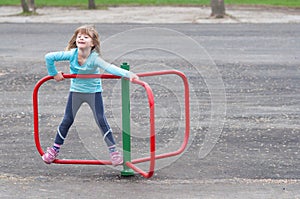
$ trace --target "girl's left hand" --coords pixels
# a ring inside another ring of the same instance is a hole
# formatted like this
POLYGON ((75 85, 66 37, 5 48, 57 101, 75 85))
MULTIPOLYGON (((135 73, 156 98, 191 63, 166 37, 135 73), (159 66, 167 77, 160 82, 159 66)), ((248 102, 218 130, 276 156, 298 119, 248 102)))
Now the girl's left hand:
POLYGON ((140 78, 135 74, 134 73, 130 73, 130 81, 133 81, 134 79, 137 80, 140 78))

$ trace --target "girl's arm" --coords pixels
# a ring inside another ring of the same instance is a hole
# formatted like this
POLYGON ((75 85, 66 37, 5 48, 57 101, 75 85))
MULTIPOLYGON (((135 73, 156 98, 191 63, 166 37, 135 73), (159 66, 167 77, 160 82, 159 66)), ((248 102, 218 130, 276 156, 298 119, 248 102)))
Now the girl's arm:
POLYGON ((55 62, 58 61, 70 60, 72 54, 71 51, 62 51, 58 52, 52 52, 45 55, 45 57, 46 65, 48 73, 50 76, 54 76, 58 74, 58 72, 55 65, 55 62))
POLYGON ((128 78, 131 80, 134 79, 138 79, 138 76, 135 74, 129 71, 123 69, 107 62, 105 61, 99 57, 96 60, 96 61, 95 65, 103 69, 104 71, 112 74, 115 75, 128 78))

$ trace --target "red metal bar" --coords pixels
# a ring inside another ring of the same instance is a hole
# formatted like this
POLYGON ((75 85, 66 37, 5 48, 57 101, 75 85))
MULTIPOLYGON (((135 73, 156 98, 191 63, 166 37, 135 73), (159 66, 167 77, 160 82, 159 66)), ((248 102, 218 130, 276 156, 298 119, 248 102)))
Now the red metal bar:
MULTIPOLYGON (((47 76, 38 81, 34 88, 33 95, 33 106, 34 126, 34 138, 36 145, 36 147, 41 156, 45 153, 44 152, 41 146, 39 138, 39 132, 38 111, 38 92, 41 85, 47 81, 53 79, 53 76, 47 76)), ((62 159, 57 159, 53 162, 59 164, 91 164, 110 165, 112 161, 104 160, 82 160, 62 159)), ((116 79, 120 79, 120 77, 118 76, 107 74, 95 74, 87 75, 67 74, 63 74, 64 78, 97 78, 112 79, 110 78, 116 79)))
MULTIPOLYGON (((186 77, 182 72, 175 70, 170 70, 166 71, 159 71, 144 73, 139 73, 138 76, 141 77, 162 75, 173 74, 177 75, 181 77, 183 81, 185 90, 185 122, 186 126, 185 131, 185 136, 183 142, 181 146, 178 150, 171 152, 158 155, 155 155, 155 123, 154 104, 154 100, 153 93, 149 85, 145 82, 138 80, 134 80, 132 82, 140 85, 144 87, 147 93, 150 110, 150 155, 149 157, 132 160, 132 162, 125 162, 126 165, 146 178, 150 178, 154 174, 155 160, 158 159, 174 156, 179 154, 183 152, 187 145, 189 137, 190 126, 189 105, 189 90, 188 81, 186 77), (133 164, 150 161, 149 169, 148 173, 142 170, 133 164)), ((34 124, 34 135, 36 146, 40 154, 43 155, 44 153, 40 145, 39 137, 38 112, 38 91, 41 85, 45 82, 54 78, 51 76, 46 76, 39 81, 34 88, 33 97, 34 124)), ((66 160, 56 159, 53 163, 64 164, 111 164, 111 161, 103 160, 66 160)), ((65 78, 114 78, 119 79, 119 76, 109 75, 110 74, 88 75, 64 74, 65 78)))
MULTIPOLYGON (((179 149, 175 151, 158 155, 155 156, 155 159, 160 159, 164 158, 178 155, 184 151, 187 145, 189 137, 190 131, 190 124, 189 99, 189 87, 187 78, 184 73, 181 72, 176 70, 168 70, 164 71, 158 71, 143 73, 139 73, 138 76, 140 77, 153 76, 162 75, 173 74, 177 75, 182 78, 184 85, 185 91, 184 89, 185 99, 185 134, 183 142, 179 149)), ((145 158, 141 158, 132 160, 132 164, 134 164, 144 162, 151 160, 151 157, 147 157, 145 158)))
MULTIPOLYGON (((154 120, 155 122, 154 115, 154 99, 152 91, 149 85, 142 81, 138 80, 134 80, 134 83, 138 84, 144 87, 147 93, 148 97, 149 104, 150 110, 150 151, 151 154, 149 158, 150 162, 149 171, 148 173, 141 171, 140 173, 138 168, 133 165, 133 169, 138 172, 142 175, 146 177, 150 177, 154 174, 155 160, 155 133, 154 120)), ((39 81, 34 88, 33 95, 33 104, 34 126, 34 137, 37 149, 41 156, 44 152, 40 144, 39 135, 38 111, 38 92, 41 85, 47 81, 53 79, 53 76, 46 76, 39 81)), ((104 165, 111 165, 111 161, 105 160, 84 160, 62 159, 56 159, 53 163, 62 164, 81 164, 104 165)), ((120 77, 118 76, 107 74, 91 74, 87 75, 67 74, 63 74, 64 78, 99 78, 110 79, 108 78, 120 79, 120 77)))
MULTIPOLYGON (((183 152, 187 145, 189 137, 190 129, 190 123, 189 100, 189 88, 188 81, 186 77, 182 72, 175 70, 169 70, 167 71, 159 71, 143 73, 139 73, 138 76, 140 77, 153 76, 162 75, 173 74, 177 75, 181 77, 183 81, 185 90, 184 95, 185 93, 185 127, 186 125, 184 139, 182 144, 178 150, 171 152, 162 154, 155 156, 155 130, 154 126, 155 122, 154 110, 154 106, 153 107, 153 112, 151 109, 151 104, 150 107, 150 157, 135 159, 130 162, 126 162, 126 165, 146 178, 151 178, 154 173, 155 160, 178 155, 179 154, 183 152), (150 161, 149 172, 146 172, 134 165, 135 164, 143 162, 147 162, 145 161, 150 161)), ((140 84, 140 85, 144 86, 147 92, 148 96, 148 100, 154 96, 149 97, 152 93, 152 90, 151 92, 147 90, 147 86, 140 84)), ((138 80, 134 82, 139 84, 138 80)), ((149 89, 151 89, 150 86, 149 89)), ((153 106, 154 102, 153 100, 153 106)))
POLYGON ((150 156, 148 161, 150 160, 149 170, 150 171, 146 172, 142 170, 136 166, 131 162, 126 162, 126 165, 135 171, 139 173, 146 178, 150 178, 154 174, 155 162, 155 122, 154 103, 154 98, 152 90, 149 85, 145 82, 138 80, 133 80, 133 84, 134 83, 138 84, 144 87, 147 93, 150 111, 150 156))
POLYGON ((33 107, 34 125, 34 138, 38 152, 42 155, 44 154, 44 153, 41 147, 39 139, 39 131, 38 114, 38 91, 41 85, 45 82, 54 78, 51 76, 47 76, 38 81, 34 88, 33 95, 33 107))

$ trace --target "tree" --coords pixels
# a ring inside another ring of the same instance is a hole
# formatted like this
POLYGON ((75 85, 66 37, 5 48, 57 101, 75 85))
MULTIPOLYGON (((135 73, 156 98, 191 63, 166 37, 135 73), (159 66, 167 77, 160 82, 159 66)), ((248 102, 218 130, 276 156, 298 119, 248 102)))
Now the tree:
POLYGON ((93 0, 89 0, 88 3, 88 9, 96 9, 95 1, 93 0))
POLYGON ((36 12, 35 0, 27 0, 28 2, 29 10, 34 13, 36 12))
POLYGON ((24 13, 35 13, 36 9, 34 0, 21 0, 21 4, 23 12, 24 13))
POLYGON ((212 10, 211 15, 211 17, 216 18, 224 18, 225 16, 225 7, 224 0, 211 0, 211 12, 212 10))
POLYGON ((21 0, 21 4, 23 12, 24 13, 29 13, 30 12, 29 9, 28 5, 26 1, 27 0, 21 0))

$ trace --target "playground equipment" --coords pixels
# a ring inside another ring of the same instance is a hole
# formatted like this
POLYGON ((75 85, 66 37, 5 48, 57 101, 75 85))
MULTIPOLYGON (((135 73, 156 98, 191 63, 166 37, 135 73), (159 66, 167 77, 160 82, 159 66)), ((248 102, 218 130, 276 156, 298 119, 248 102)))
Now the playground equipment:
MULTIPOLYGON (((189 109, 189 87, 187 78, 182 72, 175 70, 167 70, 163 71, 156 71, 136 74, 140 77, 174 74, 180 77, 183 81, 184 87, 185 109, 185 132, 183 142, 178 150, 162 154, 156 155, 155 150, 155 142, 156 138, 155 131, 155 113, 154 106, 155 108, 154 96, 151 87, 146 82, 139 80, 134 80, 131 82, 140 85, 145 89, 148 99, 150 115, 150 156, 148 157, 131 160, 131 150, 130 127, 130 105, 129 84, 129 80, 118 76, 107 74, 92 74, 88 75, 74 74, 63 74, 64 78, 91 78, 114 79, 121 79, 122 93, 122 130, 123 152, 123 157, 124 161, 121 173, 122 176, 129 176, 134 175, 134 172, 139 173, 146 178, 149 178, 153 176, 155 168, 155 160, 178 155, 183 152, 187 145, 189 137, 190 126, 189 109), (136 164, 149 161, 149 168, 148 172, 144 171, 135 165, 136 164)), ((47 81, 53 79, 53 76, 46 76, 38 81, 34 88, 33 95, 33 104, 34 126, 34 138, 37 149, 41 156, 45 153, 44 152, 41 146, 39 136, 39 127, 38 104, 38 92, 41 85, 47 81)), ((111 165, 111 160, 86 160, 64 159, 57 159, 52 163, 61 164, 78 164, 101 165, 111 165)), ((120 66, 124 69, 129 70, 129 66, 126 62, 120 66)))

